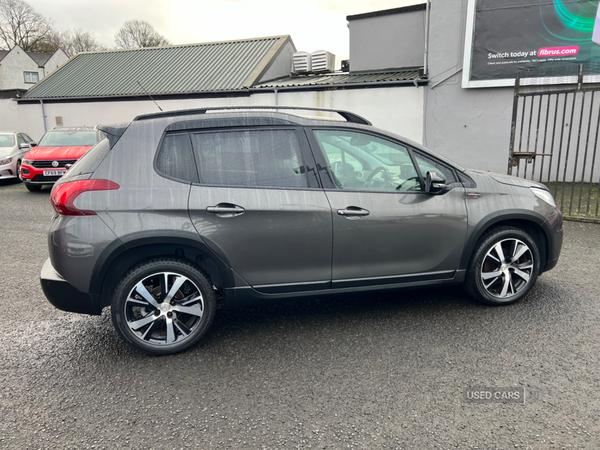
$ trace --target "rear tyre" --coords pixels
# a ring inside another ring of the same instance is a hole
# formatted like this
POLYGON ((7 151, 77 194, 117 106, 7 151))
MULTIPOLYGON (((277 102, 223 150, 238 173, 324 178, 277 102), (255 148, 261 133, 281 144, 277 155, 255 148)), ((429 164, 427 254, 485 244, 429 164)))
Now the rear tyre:
POLYGON ((111 307, 112 321, 117 331, 128 344, 137 349, 153 355, 165 355, 181 352, 195 345, 208 330, 214 318, 215 310, 215 295, 211 284, 205 275, 192 265, 177 259, 164 258, 141 263, 128 272, 121 280, 114 291, 111 307))
POLYGON ((26 183, 25 185, 27 189, 28 190, 32 192, 37 192, 41 190, 42 186, 43 185, 34 185, 26 183))
POLYGON ((535 240, 525 231, 511 227, 502 227, 490 231, 479 240, 468 267, 465 282, 465 289, 472 297, 481 302, 492 305, 505 305, 513 303, 524 297, 534 286, 540 271, 540 254, 535 240))

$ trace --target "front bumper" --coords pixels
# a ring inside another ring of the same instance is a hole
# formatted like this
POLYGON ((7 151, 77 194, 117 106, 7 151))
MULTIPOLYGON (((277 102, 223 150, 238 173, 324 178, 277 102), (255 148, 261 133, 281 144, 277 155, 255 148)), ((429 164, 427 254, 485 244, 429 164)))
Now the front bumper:
POLYGON ((16 164, 14 161, 8 164, 0 165, 0 179, 15 178, 17 177, 16 168, 16 164))
POLYGON ((98 315, 101 313, 101 308, 99 308, 98 303, 91 295, 80 292, 62 277, 53 267, 50 258, 48 258, 42 268, 40 276, 41 287, 48 301, 57 308, 65 311, 85 314, 98 315))
POLYGON ((44 171, 53 170, 52 168, 48 168, 42 169, 38 168, 28 165, 22 165, 21 170, 22 177, 22 181, 28 184, 47 185, 53 184, 61 178, 67 171, 61 168, 55 169, 63 172, 59 175, 49 176, 44 175, 44 171))

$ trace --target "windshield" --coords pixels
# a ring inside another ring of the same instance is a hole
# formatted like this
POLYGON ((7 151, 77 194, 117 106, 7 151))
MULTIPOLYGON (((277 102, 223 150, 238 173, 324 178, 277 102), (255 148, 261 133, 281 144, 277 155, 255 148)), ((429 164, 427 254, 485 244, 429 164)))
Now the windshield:
POLYGON ((39 147, 57 147, 80 146, 92 146, 96 144, 97 140, 96 132, 93 130, 58 130, 54 131, 51 131, 46 134, 38 144, 39 147))
POLYGON ((11 134, 0 134, 0 147, 13 147, 15 144, 14 136, 11 134))

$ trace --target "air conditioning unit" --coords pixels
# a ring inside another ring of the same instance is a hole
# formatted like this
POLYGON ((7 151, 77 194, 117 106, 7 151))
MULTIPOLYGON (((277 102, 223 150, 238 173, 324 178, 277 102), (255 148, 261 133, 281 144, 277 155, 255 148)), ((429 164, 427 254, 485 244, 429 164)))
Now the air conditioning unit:
POLYGON ((312 71, 315 73, 321 73, 334 72, 335 59, 335 55, 331 53, 324 50, 319 50, 312 53, 312 71))
POLYGON ((309 73, 312 71, 311 58, 311 54, 307 52, 301 51, 293 54, 293 65, 292 72, 299 74, 309 73))

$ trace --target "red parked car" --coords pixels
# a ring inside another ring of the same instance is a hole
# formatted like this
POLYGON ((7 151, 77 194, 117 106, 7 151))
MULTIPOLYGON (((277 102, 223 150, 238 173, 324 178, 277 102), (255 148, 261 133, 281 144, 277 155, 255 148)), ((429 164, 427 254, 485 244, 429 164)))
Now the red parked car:
POLYGON ((23 156, 21 167, 21 177, 28 191, 39 191, 43 185, 53 185, 68 169, 74 163, 104 137, 104 133, 94 127, 83 127, 54 127, 43 136, 38 145, 23 156))

